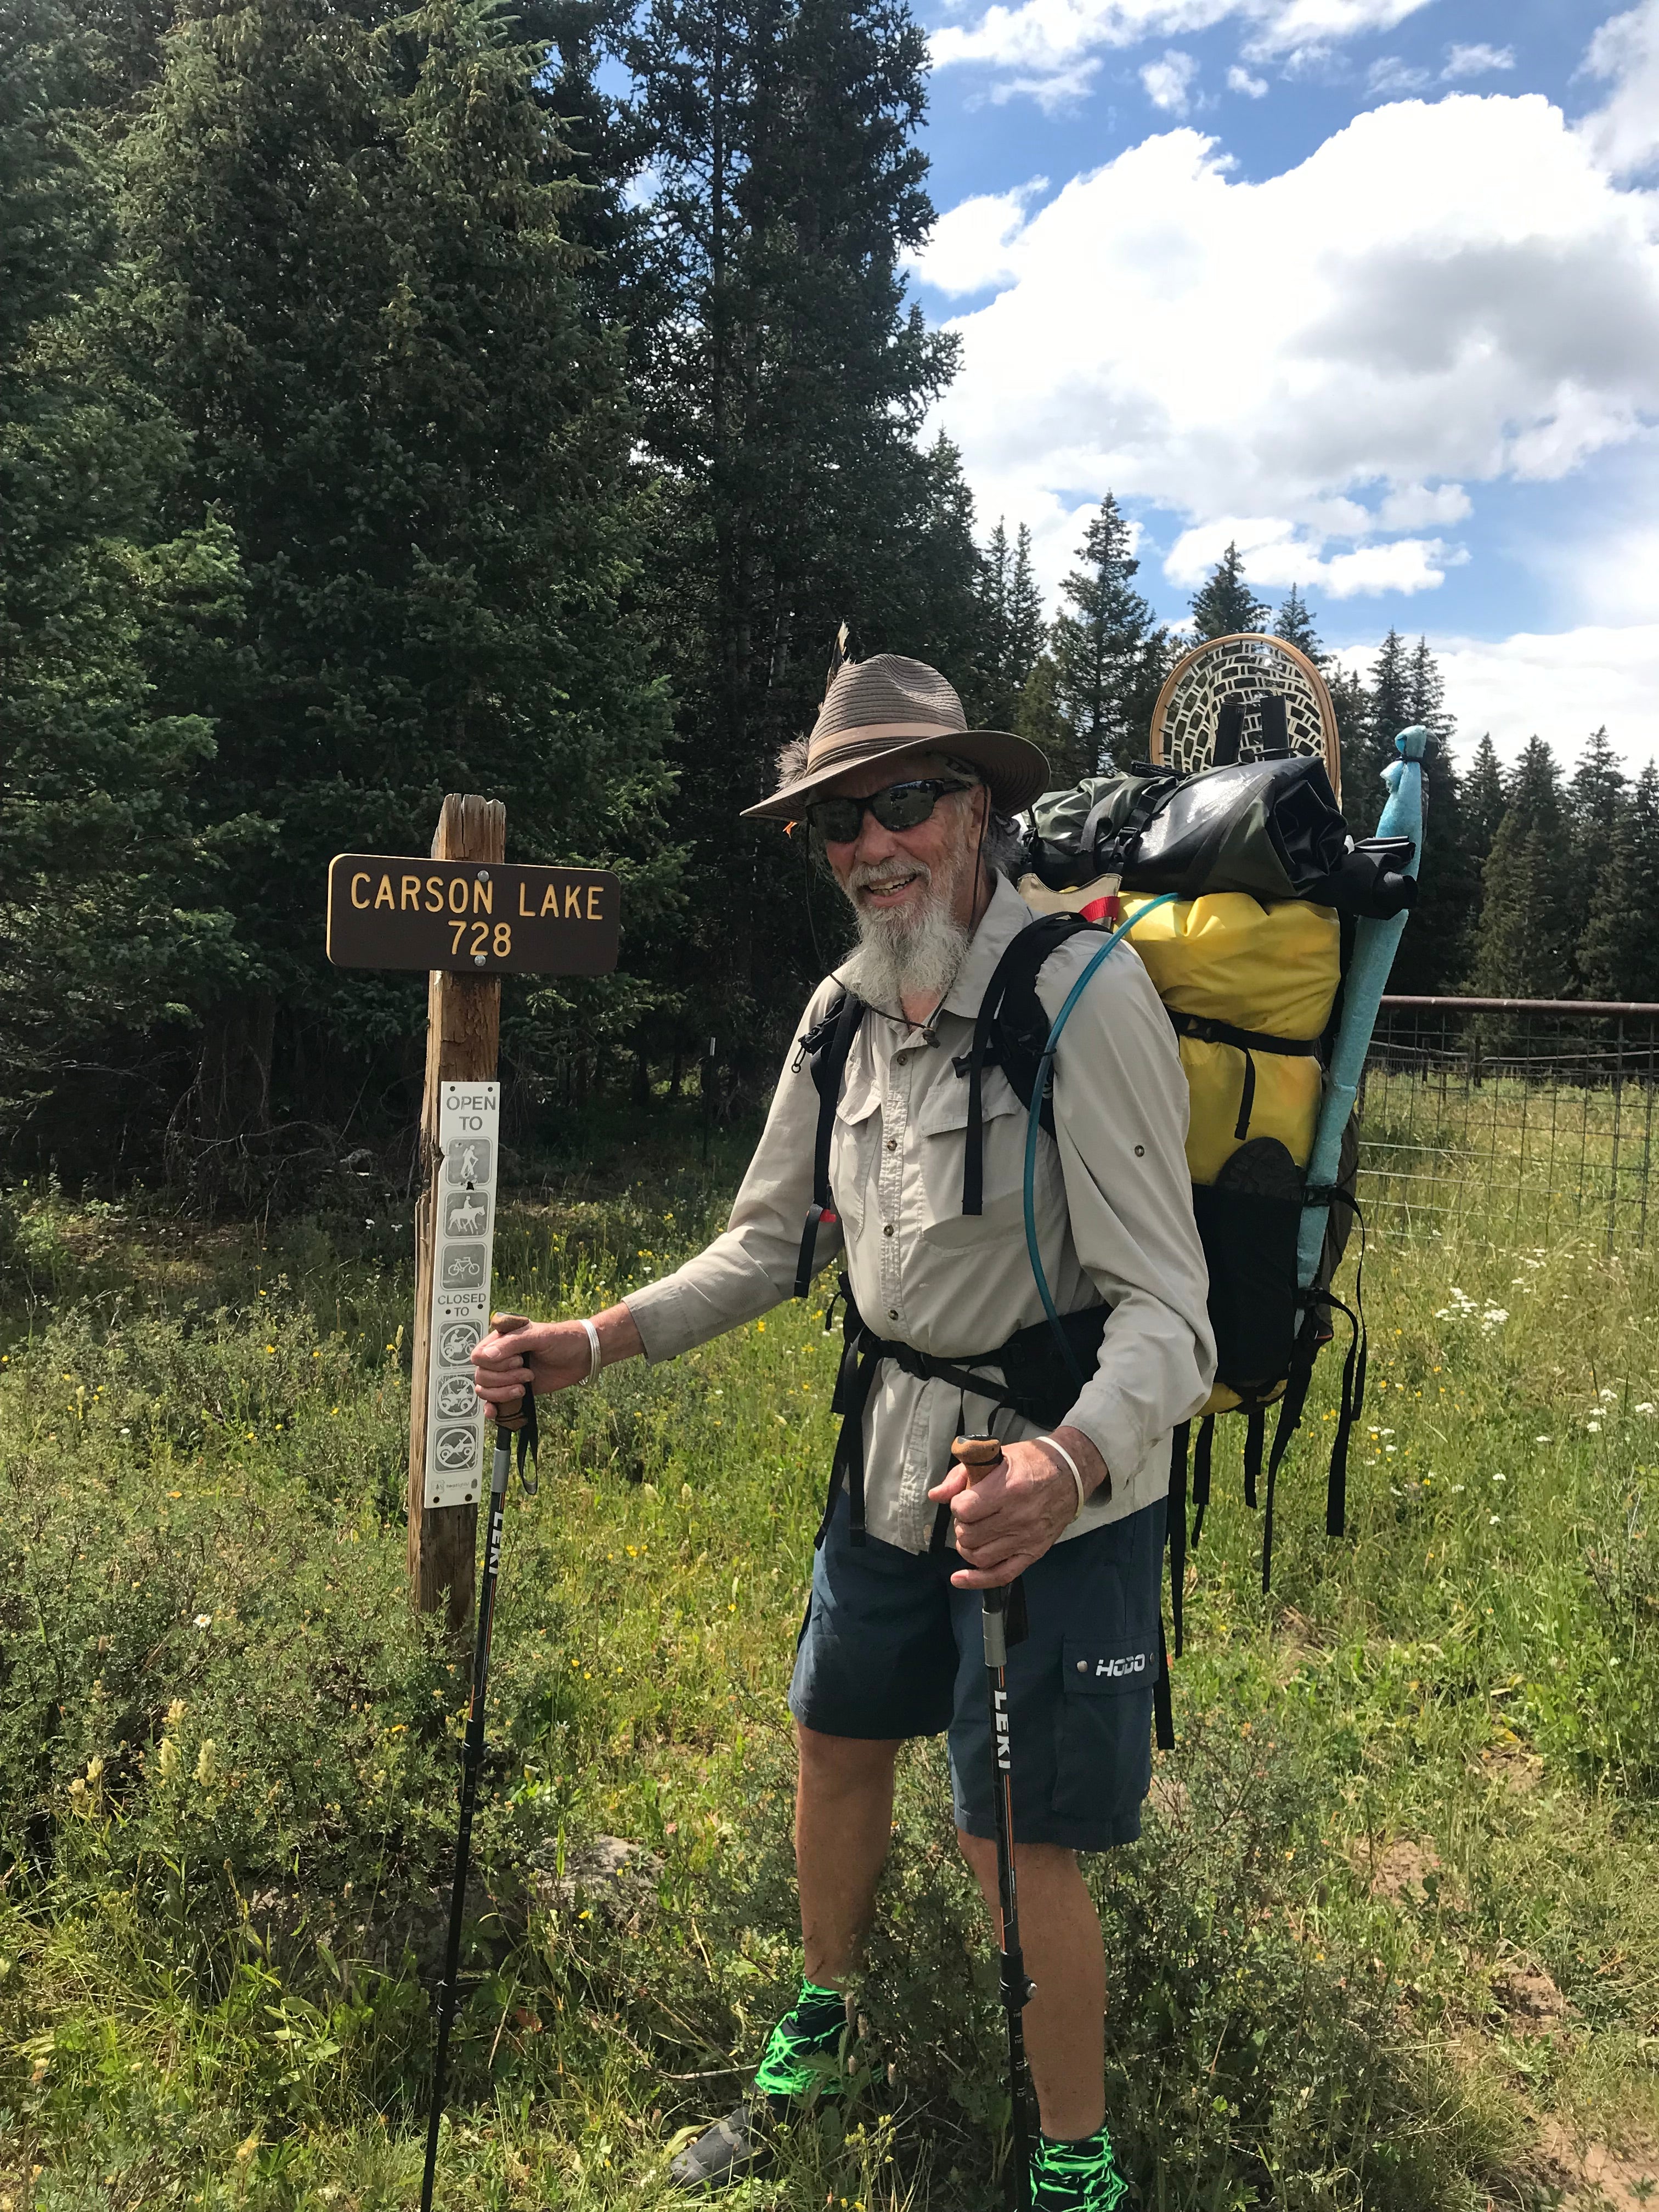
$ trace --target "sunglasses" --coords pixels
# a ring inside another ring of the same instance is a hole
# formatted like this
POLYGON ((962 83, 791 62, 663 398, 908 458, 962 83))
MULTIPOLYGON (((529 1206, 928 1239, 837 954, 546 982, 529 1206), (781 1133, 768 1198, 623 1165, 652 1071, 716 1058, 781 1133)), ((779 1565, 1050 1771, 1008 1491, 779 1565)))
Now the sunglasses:
POLYGON ((974 787, 960 781, 926 779, 895 783, 864 798, 829 797, 811 802, 803 811, 811 829, 827 842, 847 843, 857 839, 866 811, 884 828, 892 831, 910 830, 929 819, 940 796, 974 787))

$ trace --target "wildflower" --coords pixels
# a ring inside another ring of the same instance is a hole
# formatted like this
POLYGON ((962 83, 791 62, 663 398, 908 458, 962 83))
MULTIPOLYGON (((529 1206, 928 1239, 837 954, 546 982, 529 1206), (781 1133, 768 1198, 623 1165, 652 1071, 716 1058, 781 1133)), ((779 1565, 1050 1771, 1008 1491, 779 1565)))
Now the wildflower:
POLYGON ((200 1747, 193 1778, 198 1786, 209 1786, 219 1778, 215 1741, 210 1739, 204 1739, 200 1747))
POLYGON ((160 1747, 159 1759, 160 1774, 163 1781, 171 1781, 176 1778, 181 1768, 181 1759, 177 1741, 170 1736, 164 1736, 160 1747))
POLYGON ((1553 1435, 1547 1433, 1540 1433, 1534 1437, 1536 1443, 1545 1443, 1553 1440, 1553 1435))
POLYGON ((1644 1401, 1636 1405, 1633 1410, 1638 1414, 1650 1416, 1659 1410, 1653 1402, 1644 1401))
POLYGON ((1500 1516, 1495 1513, 1489 1516, 1489 1525, 1494 1525, 1498 1524, 1500 1516))
POLYGON ((694 1501, 694 1494, 689 1483, 682 1482, 678 1501, 686 1507, 691 1505, 694 1501))
POLYGON ((641 1484, 641 1497, 654 1503, 659 1499, 659 1492, 653 1484, 647 1482, 641 1484))
POLYGON ((211 1625, 213 1615, 210 1613, 202 1613, 194 1617, 194 1625, 198 1631, 206 1631, 211 1625))
POLYGON ((176 1698, 170 1705, 165 1717, 165 1725, 169 1729, 175 1729, 180 1724, 187 1711, 186 1700, 176 1698))
POLYGON ((1614 1389, 1607 1387, 1602 1387, 1598 1393, 1600 1399, 1604 1401, 1612 1401, 1615 1400, 1618 1394, 1614 1389))

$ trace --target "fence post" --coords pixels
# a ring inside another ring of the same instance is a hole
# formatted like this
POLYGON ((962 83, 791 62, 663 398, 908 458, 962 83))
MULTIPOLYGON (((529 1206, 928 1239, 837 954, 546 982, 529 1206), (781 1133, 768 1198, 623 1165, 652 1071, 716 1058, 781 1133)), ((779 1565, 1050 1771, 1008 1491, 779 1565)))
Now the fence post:
MULTIPOLYGON (((476 1504, 428 1508, 424 1504, 432 1288, 438 1209, 440 1098, 446 1082, 492 1080, 497 1071, 501 994, 500 977, 477 977, 433 970, 428 976, 427 1044, 420 1143, 422 1189, 416 1212, 416 1282, 412 1350, 410 1429, 408 1470, 408 1556, 411 1601, 423 1613, 447 1604, 447 1624, 452 1633, 463 1627, 471 1607, 476 1559, 476 1504)), ((505 859, 505 809, 501 802, 451 793, 444 799, 432 849, 434 859, 499 863, 505 859)))
POLYGON ((1624 1019, 1620 1016, 1616 1025, 1613 1090, 1613 1110, 1607 1244, 1607 1255, 1611 1257, 1614 1250, 1616 1225, 1616 1211, 1621 1132, 1622 1081, 1624 1067, 1625 1040, 1624 1019))

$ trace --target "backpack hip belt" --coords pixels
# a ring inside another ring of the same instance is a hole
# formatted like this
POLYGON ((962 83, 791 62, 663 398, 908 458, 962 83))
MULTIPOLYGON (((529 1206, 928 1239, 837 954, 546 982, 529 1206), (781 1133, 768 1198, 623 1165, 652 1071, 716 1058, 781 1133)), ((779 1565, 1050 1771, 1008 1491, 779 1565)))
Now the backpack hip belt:
MULTIPOLYGON (((816 1547, 823 1545, 843 1484, 849 1498, 849 1540, 857 1547, 866 1543, 863 1419, 879 1364, 889 1360, 918 1379, 946 1382, 963 1394, 988 1401, 1047 1428, 1060 1425, 1075 1401, 1076 1389, 1046 1320, 1016 1331, 1000 1348, 947 1359, 922 1352, 902 1340, 881 1339, 862 1320, 843 1275, 836 1296, 844 1304, 843 1346, 831 1407, 842 1417, 816 1547), (988 1367, 1001 1369, 1002 1382, 976 1370, 988 1367)), ((1073 1357, 1086 1374, 1097 1356, 1109 1307, 1103 1304, 1064 1316, 1061 1323, 1073 1357)), ((939 1508, 928 1548, 942 1552, 949 1522, 948 1507, 939 1508)), ((1109 1477, 1098 1495, 1110 1496, 1109 1477)), ((834 1300, 825 1317, 829 1328, 834 1300)))

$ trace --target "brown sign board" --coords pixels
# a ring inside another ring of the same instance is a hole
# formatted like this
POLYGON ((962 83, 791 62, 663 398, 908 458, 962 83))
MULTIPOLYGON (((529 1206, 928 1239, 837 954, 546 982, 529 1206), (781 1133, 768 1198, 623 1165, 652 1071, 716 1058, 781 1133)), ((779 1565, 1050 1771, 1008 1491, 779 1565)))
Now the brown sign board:
POLYGON ((329 960, 340 966, 447 971, 477 975, 507 973, 599 975, 615 969, 619 949, 620 884, 608 871, 343 853, 332 860, 329 873, 327 951, 329 960))

